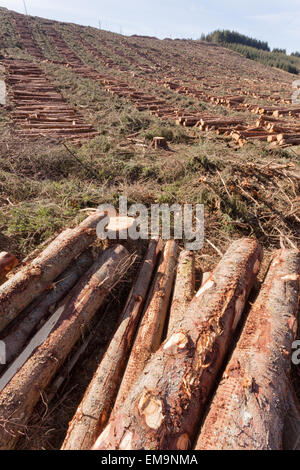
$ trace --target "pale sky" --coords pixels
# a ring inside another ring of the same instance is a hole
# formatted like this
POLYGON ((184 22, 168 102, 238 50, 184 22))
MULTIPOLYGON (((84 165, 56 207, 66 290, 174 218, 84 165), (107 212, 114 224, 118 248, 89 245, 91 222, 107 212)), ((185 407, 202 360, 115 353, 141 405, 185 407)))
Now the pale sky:
MULTIPOLYGON (((270 47, 277 47, 286 48, 288 52, 300 50, 300 0, 232 0, 84 0, 25 0, 29 14, 36 16, 97 27, 100 19, 102 28, 108 30, 128 35, 137 34, 151 35, 161 38, 167 37, 176 38, 189 38, 198 39, 202 32, 207 33, 217 29, 230 29, 269 42, 270 47)), ((24 7, 23 0, 0 0, 0 6, 24 13, 24 7)))

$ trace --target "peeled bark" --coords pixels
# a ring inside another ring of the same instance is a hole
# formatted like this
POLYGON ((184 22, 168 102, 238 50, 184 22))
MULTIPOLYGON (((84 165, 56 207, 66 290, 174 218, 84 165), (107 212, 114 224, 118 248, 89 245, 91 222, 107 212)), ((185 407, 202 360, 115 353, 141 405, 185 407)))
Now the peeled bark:
POLYGON ((281 449, 284 424, 287 412, 290 407, 290 372, 292 345, 297 332, 297 317, 300 295, 300 252, 282 249, 274 257, 259 295, 250 312, 244 329, 227 367, 212 403, 196 445, 196 449, 241 449, 254 450, 281 449))
POLYGON ((115 410, 107 426, 96 442, 94 449, 114 449, 131 450, 142 449, 163 450, 176 449, 181 450, 190 448, 206 403, 214 386, 218 372, 223 363, 235 329, 245 305, 246 300, 259 270, 262 257, 262 249, 254 239, 242 239, 234 242, 217 266, 211 277, 195 296, 187 310, 176 332, 162 344, 160 348, 151 358, 123 404, 115 410))
POLYGON ((176 277, 173 297, 170 312, 167 336, 168 338, 175 331, 179 323, 182 319, 186 309, 194 295, 195 287, 195 261, 194 252, 183 250, 179 256, 176 277))
POLYGON ((17 258, 13 255, 9 253, 5 252, 1 252, 0 255, 0 284, 5 279, 7 275, 13 268, 17 266, 18 262, 17 258))
MULTIPOLYGON (((71 263, 68 267, 57 279, 53 284, 53 288, 48 293, 40 294, 42 295, 27 308, 28 311, 22 312, 23 319, 13 328, 15 329, 0 339, 5 343, 6 351, 6 365, 11 363, 20 352, 26 343, 28 339, 43 318, 47 317, 48 314, 55 309, 56 305, 70 290, 84 273, 89 269, 93 262, 93 258, 92 253, 88 250, 71 263)), ((0 372, 5 367, 0 365, 0 372)))
POLYGON ((202 280, 201 285, 202 287, 211 276, 211 272, 204 272, 202 276, 202 280))
POLYGON ((175 240, 169 240, 165 246, 149 297, 148 303, 135 339, 117 397, 115 407, 121 406, 133 385, 139 377, 151 355, 159 348, 161 342, 173 283, 178 252, 178 248, 175 240))
MULTIPOLYGON (((73 347, 80 338, 83 331, 96 313, 111 290, 123 276, 130 263, 130 257, 128 251, 122 246, 118 245, 105 251, 76 285, 67 298, 62 303, 59 308, 42 328, 44 331, 48 324, 53 325, 47 338, 38 345, 21 369, 12 377, 0 394, 0 449, 8 449, 13 448, 30 417, 33 410, 40 397, 40 393, 44 390, 63 363, 73 347)), ((34 345, 34 341, 38 344, 42 332, 40 331, 30 343, 34 345)), ((4 375, 8 373, 13 366, 16 370, 18 365, 18 357, 16 360, 4 375)), ((4 376, 0 380, 0 385, 3 385, 4 376)))
POLYGON ((77 227, 73 229, 67 229, 60 234, 41 254, 0 287, 0 331, 7 325, 40 294, 50 287, 54 279, 62 273, 73 259, 89 247, 89 246, 96 238, 96 227, 98 223, 105 215, 101 212, 97 212, 85 220, 77 227))
POLYGON ((160 248, 160 242, 152 240, 150 244, 136 282, 130 294, 126 305, 122 315, 120 324, 79 406, 73 419, 70 423, 68 432, 61 450, 87 450, 91 448, 97 436, 103 429, 107 422, 113 406, 121 379, 123 375, 127 359, 135 334, 143 305, 145 301, 152 275, 160 248))

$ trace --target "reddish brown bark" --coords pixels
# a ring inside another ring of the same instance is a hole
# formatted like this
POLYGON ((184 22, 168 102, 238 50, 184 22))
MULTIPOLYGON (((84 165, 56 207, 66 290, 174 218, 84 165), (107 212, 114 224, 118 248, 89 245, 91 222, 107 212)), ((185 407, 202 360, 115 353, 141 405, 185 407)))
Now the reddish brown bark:
POLYGON ((192 299, 195 291, 195 275, 194 271, 195 267, 195 261, 194 252, 183 250, 179 256, 176 277, 174 290, 170 312, 167 336, 168 338, 173 333, 182 319, 185 311, 189 303, 192 299))
POLYGON ((165 246, 148 300, 148 303, 135 339, 117 397, 115 406, 119 407, 128 395, 131 388, 142 372, 149 358, 160 346, 168 308, 173 283, 178 252, 178 248, 175 240, 169 240, 165 246))
POLYGON ((0 331, 8 324, 26 307, 39 295, 51 286, 53 280, 61 274, 72 260, 82 252, 87 249, 92 242, 96 239, 96 227, 99 221, 104 217, 104 213, 96 212, 80 224, 77 228, 65 230, 36 258, 0 287, 0 331))
POLYGON ((129 298, 122 315, 120 324, 82 400, 70 425, 63 445, 61 450, 81 450, 90 449, 96 438, 103 429, 106 424, 113 406, 116 396, 124 371, 127 358, 132 344, 142 308, 145 300, 160 247, 160 242, 154 240, 150 242, 149 247, 135 284, 130 294, 129 298))
POLYGON ((17 266, 18 262, 17 258, 11 254, 6 252, 1 252, 0 255, 0 283, 4 281, 7 275, 13 268, 17 266))
POLYGON ((111 290, 123 276, 130 262, 129 252, 122 246, 118 245, 105 251, 76 285, 68 297, 61 304, 61 312, 49 336, 35 351, 23 366, 13 377, 0 394, 0 449, 8 449, 13 448, 30 417, 33 410, 40 397, 41 392, 46 388, 51 379, 61 366, 73 347, 80 338, 84 330, 111 290))
POLYGON ((291 250, 281 250, 274 258, 259 295, 249 314, 244 330, 227 367, 212 403, 195 449, 281 449, 282 443, 283 429, 287 411, 290 407, 290 384, 289 380, 292 346, 297 330, 297 317, 300 294, 300 252, 291 250))
POLYGON ((199 421, 231 341, 233 333, 241 315, 247 298, 260 267, 262 256, 262 249, 254 239, 242 239, 234 242, 224 256, 211 276, 198 292, 192 301, 178 327, 178 331, 165 341, 160 348, 151 358, 121 407, 116 408, 107 426, 96 442, 94 449, 120 449, 124 450, 143 449, 186 449, 190 447, 195 435, 199 421))

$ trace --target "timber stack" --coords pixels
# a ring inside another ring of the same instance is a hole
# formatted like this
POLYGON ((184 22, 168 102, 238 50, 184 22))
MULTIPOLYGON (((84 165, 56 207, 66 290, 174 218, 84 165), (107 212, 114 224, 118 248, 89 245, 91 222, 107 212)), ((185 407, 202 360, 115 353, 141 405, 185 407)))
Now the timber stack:
MULTIPOLYGON (((130 450, 141 449, 174 450, 222 448, 278 449, 296 444, 300 421, 296 412, 298 426, 288 417, 299 407, 289 378, 292 346, 297 330, 297 316, 300 298, 300 255, 297 249, 284 249, 275 253, 256 301, 249 303, 249 296, 258 290, 257 278, 263 258, 262 248, 255 239, 244 238, 234 241, 213 271, 204 274, 195 294, 195 253, 181 250, 173 239, 164 244, 159 238, 148 243, 123 241, 98 242, 97 227, 106 215, 96 210, 76 228, 65 230, 38 253, 31 256, 0 287, 0 338, 6 346, 6 364, 0 367, 0 449, 13 449, 42 395, 44 401, 48 390, 52 400, 64 379, 65 370, 71 370, 80 360, 82 352, 81 335, 97 317, 109 322, 110 310, 101 308, 112 290, 132 271, 136 273, 118 322, 95 372, 66 432, 62 450, 130 450), (266 403, 263 415, 259 403, 266 403), (242 334, 237 342, 237 330, 242 334), (240 429, 246 429, 241 439, 240 429), (238 397, 231 403, 233 395, 238 397)), ((134 219, 117 217, 109 221, 107 231, 133 227, 134 219)), ((7 260, 10 267, 15 266, 14 256, 4 253, 0 260, 7 260)))
POLYGON ((49 81, 40 67, 27 61, 10 59, 5 59, 1 62, 6 70, 6 82, 9 87, 9 96, 11 101, 14 106, 11 116, 13 123, 16 127, 15 131, 20 137, 31 138, 37 138, 41 136, 76 142, 86 138, 90 138, 94 137, 98 134, 92 126, 86 123, 78 111, 73 108, 64 100, 62 96, 49 81))

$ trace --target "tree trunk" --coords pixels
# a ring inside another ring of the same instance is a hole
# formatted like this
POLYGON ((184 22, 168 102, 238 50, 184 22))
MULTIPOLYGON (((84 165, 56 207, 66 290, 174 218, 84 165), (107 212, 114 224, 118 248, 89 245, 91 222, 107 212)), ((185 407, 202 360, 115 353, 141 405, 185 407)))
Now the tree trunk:
POLYGON ((194 271, 195 267, 195 261, 194 252, 184 250, 179 255, 174 292, 170 312, 168 329, 167 333, 167 337, 172 336, 182 318, 187 307, 194 295, 195 287, 195 275, 194 271))
POLYGON ((133 385, 139 377, 143 370, 149 358, 160 346, 172 289, 178 252, 178 248, 175 240, 169 240, 166 244, 160 262, 148 300, 146 307, 128 362, 120 387, 116 400, 115 406, 118 407, 123 403, 133 385))
POLYGON ((36 258, 28 265, 0 287, 0 331, 8 324, 39 295, 47 289, 51 287, 53 280, 61 274, 72 260, 82 252, 87 249, 92 242, 96 239, 96 227, 98 223, 105 215, 101 212, 96 212, 80 224, 77 228, 65 230, 36 258))
MULTIPOLYGON (((0 394, 0 449, 12 449, 26 425, 34 408, 40 397, 40 393, 46 388, 51 379, 61 366, 73 347, 80 338, 84 329, 98 310, 109 293, 122 277, 128 267, 130 260, 129 252, 123 247, 119 245, 104 252, 77 284, 55 313, 38 333, 35 339, 35 344, 32 339, 31 346, 36 346, 32 354, 21 368, 11 379, 0 394), (44 342, 40 335, 45 334, 45 329, 49 324, 53 326, 44 342)), ((11 368, 17 369, 19 357, 16 360, 0 380, 1 386, 11 368)))
MULTIPOLYGON (((92 252, 88 250, 81 255, 69 265, 67 269, 60 275, 54 283, 50 292, 42 294, 31 304, 22 313, 23 319, 5 336, 0 339, 4 341, 6 349, 6 365, 10 364, 20 352, 42 319, 44 319, 51 311, 53 312, 58 302, 64 298, 82 275, 89 269, 93 262, 92 252)), ((0 373, 4 368, 6 366, 0 366, 0 373)))
POLYGON ((211 277, 211 272, 204 272, 202 276, 202 279, 201 286, 205 284, 207 280, 211 277))
POLYGON ((131 292, 121 318, 119 326, 82 400, 70 425, 63 445, 61 450, 87 450, 91 448, 97 436, 103 429, 106 424, 112 409, 116 396, 124 371, 127 359, 135 334, 143 305, 145 301, 158 254, 160 249, 160 244, 156 240, 151 241, 145 258, 138 275, 137 280, 131 292))
POLYGON ((192 301, 175 333, 163 343, 161 347, 151 358, 123 404, 113 412, 113 415, 107 426, 96 442, 94 449, 116 449, 129 450, 142 449, 163 450, 176 449, 181 450, 190 448, 196 432, 199 421, 231 342, 234 331, 244 308, 248 296, 260 267, 262 256, 262 249, 254 239, 242 239, 234 242, 221 260, 210 278, 200 289, 192 301))
POLYGON ((297 330, 297 317, 300 294, 300 252, 292 250, 281 250, 274 258, 260 293, 249 314, 244 330, 227 367, 212 403, 195 449, 281 449, 285 417, 289 406, 289 380, 292 346, 297 330))
POLYGON ((289 408, 286 415, 283 432, 283 450, 300 450, 300 405, 294 389, 292 383, 290 387, 289 402, 289 408))

